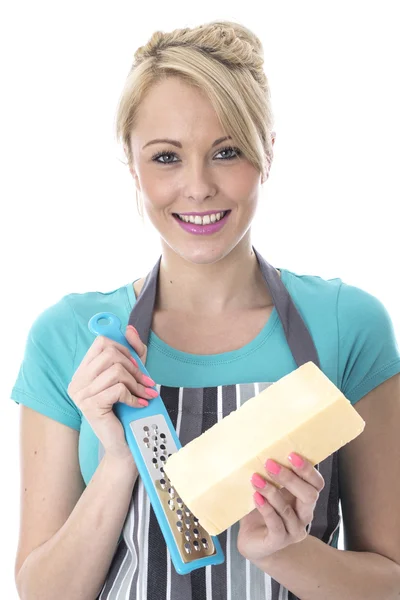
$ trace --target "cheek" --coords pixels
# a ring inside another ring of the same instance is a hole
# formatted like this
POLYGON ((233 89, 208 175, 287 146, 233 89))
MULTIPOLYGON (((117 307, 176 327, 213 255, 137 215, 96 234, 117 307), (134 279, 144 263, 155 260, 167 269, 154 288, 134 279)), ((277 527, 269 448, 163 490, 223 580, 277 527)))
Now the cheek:
POLYGON ((167 185, 165 181, 159 180, 155 177, 151 177, 142 182, 142 194, 145 205, 149 211, 156 211, 167 207, 171 202, 174 196, 173 188, 169 185, 167 185))

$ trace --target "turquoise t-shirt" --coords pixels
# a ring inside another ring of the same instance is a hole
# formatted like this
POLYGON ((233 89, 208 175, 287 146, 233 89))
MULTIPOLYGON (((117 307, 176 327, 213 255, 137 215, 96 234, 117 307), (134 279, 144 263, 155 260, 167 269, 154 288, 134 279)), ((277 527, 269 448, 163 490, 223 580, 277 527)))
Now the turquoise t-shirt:
MULTIPOLYGON (((338 278, 327 280, 317 276, 297 274, 286 269, 280 269, 282 279, 311 334, 318 352, 322 370, 353 404, 385 380, 400 372, 400 354, 390 317, 382 303, 375 297, 359 288, 347 284, 338 278)), ((74 293, 65 296, 55 304, 44 310, 33 323, 27 337, 24 357, 11 394, 12 399, 79 431, 79 456, 81 471, 87 485, 99 463, 99 441, 85 418, 68 394, 67 389, 72 377, 96 337, 88 330, 88 322, 94 314, 105 311, 114 313, 120 318, 123 333, 136 300, 132 282, 107 293, 98 292, 74 293)), ((275 307, 268 321, 258 335, 241 349, 213 355, 195 355, 173 349, 151 331, 149 337, 146 369, 157 384, 176 387, 202 387, 255 382, 274 382, 297 367, 287 342, 275 307)))

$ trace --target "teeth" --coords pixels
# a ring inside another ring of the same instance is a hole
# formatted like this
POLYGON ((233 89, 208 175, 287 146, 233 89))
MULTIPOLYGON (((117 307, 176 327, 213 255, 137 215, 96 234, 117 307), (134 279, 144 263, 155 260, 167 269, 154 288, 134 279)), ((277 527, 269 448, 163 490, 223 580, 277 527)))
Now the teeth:
POLYGON ((184 221, 199 225, 207 225, 214 222, 218 221, 225 215, 227 211, 221 212, 210 214, 212 215, 207 215, 203 217, 199 216, 191 216, 177 214, 179 218, 184 221))

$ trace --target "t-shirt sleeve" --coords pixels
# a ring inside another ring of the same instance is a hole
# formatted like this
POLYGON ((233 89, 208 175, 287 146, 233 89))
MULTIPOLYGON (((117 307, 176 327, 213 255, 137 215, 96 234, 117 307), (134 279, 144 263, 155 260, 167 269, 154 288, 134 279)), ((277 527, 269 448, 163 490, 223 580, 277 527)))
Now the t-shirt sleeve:
POLYGON ((392 321, 386 309, 380 300, 371 294, 359 288, 342 283, 338 297, 338 310, 337 314, 339 338, 339 376, 340 388, 344 395, 354 404, 366 394, 389 378, 400 372, 400 354, 392 321))
POLYGON ((51 418, 79 431, 81 423, 81 412, 67 393, 67 389, 74 372, 74 362, 76 347, 76 323, 73 312, 65 295, 60 301, 46 309, 39 315, 33 323, 27 335, 23 359, 10 396, 16 403, 25 405, 51 418))

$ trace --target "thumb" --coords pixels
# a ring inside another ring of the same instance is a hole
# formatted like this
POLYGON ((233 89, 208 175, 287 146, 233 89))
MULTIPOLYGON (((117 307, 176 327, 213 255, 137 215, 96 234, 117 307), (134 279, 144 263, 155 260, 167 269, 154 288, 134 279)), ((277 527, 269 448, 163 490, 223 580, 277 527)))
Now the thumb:
POLYGON ((131 345, 138 355, 143 364, 145 364, 147 355, 147 346, 142 342, 136 329, 132 325, 128 325, 126 329, 125 336, 127 341, 131 345))

